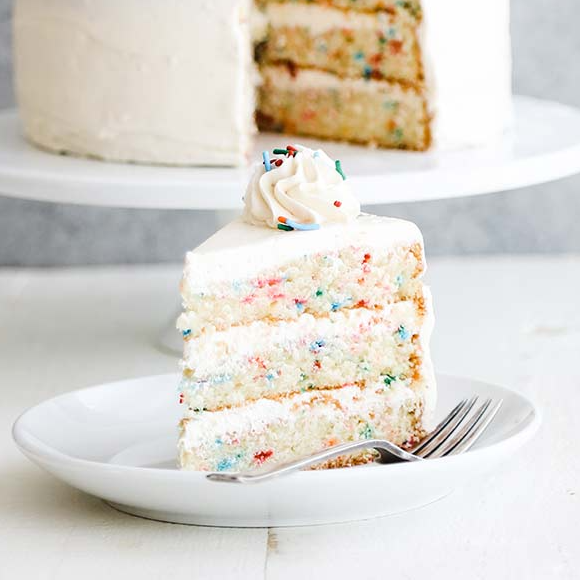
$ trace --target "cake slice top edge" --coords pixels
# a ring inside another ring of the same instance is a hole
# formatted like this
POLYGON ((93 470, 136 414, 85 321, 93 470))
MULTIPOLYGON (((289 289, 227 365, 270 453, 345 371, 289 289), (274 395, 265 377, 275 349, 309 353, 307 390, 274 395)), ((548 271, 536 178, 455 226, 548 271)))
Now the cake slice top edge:
POLYGON ((211 284, 255 277, 262 271, 302 257, 318 253, 331 254, 349 246, 380 249, 395 247, 419 245, 423 249, 423 238, 419 229, 414 223, 404 220, 367 214, 361 214, 355 221, 345 224, 330 224, 316 231, 301 231, 287 232, 245 223, 242 218, 235 219, 217 232, 197 248, 187 254, 183 279, 185 285, 198 288, 211 284))

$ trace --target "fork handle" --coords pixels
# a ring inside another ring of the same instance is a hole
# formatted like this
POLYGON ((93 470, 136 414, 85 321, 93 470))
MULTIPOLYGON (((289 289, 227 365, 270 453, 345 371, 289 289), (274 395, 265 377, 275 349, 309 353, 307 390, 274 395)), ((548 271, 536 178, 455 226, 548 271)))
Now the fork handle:
POLYGON ((379 452, 381 461, 396 459, 406 461, 419 461, 423 459, 416 456, 385 440, 370 439, 362 441, 343 444, 331 447, 307 457, 276 466, 268 470, 257 473, 211 473, 206 476, 210 481, 237 483, 255 483, 264 481, 332 459, 342 455, 361 450, 372 448, 379 452))

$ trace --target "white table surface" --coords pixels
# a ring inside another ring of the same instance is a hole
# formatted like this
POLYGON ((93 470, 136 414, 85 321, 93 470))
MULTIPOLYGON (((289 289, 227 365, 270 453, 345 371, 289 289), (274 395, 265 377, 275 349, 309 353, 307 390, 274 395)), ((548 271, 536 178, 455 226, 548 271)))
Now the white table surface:
POLYGON ((151 346, 176 300, 179 267, 153 267, 64 270, 0 270, 0 579, 141 579, 318 578, 541 579, 580 579, 580 453, 578 443, 578 415, 580 408, 580 312, 578 305, 580 258, 491 258, 431 260, 429 278, 434 291, 438 321, 433 346, 438 371, 462 374, 508 385, 536 400, 543 414, 543 425, 536 439, 493 476, 423 509, 392 517, 349 524, 308 528, 237 530, 181 526, 137 519, 116 512, 98 500, 59 483, 26 460, 11 442, 10 425, 22 410, 53 395, 100 382, 176 370, 176 360, 151 346))

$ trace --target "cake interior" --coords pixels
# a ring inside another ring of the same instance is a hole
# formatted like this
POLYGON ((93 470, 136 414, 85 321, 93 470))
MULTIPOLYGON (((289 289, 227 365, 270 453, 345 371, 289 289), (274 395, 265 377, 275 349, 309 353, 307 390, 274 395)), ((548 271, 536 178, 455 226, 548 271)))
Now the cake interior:
MULTIPOLYGON (((243 278, 199 279, 193 273, 204 267, 196 253, 190 254, 182 286, 184 310, 178 324, 185 341, 180 397, 187 411, 181 425, 179 448, 181 466, 186 469, 224 471, 258 469, 265 464, 280 463, 342 442, 381 437, 406 446, 422 437, 429 417, 433 386, 427 347, 430 329, 430 297, 422 282, 424 259, 419 240, 370 245, 362 239, 360 244, 348 242, 332 250, 312 251, 272 266, 265 265, 243 278)), ((393 220, 364 216, 357 221, 363 227, 384 228, 393 220)), ((326 467, 370 461, 373 455, 365 452, 356 457, 340 458, 326 467)), ((273 231, 272 236, 289 235, 273 231)))
POLYGON ((430 120, 420 40, 422 15, 420 1, 383 0, 310 2, 306 0, 260 0, 257 5, 267 24, 265 37, 257 46, 256 57, 262 78, 258 93, 257 120, 260 129, 395 148, 424 151, 429 148, 431 141, 430 120))

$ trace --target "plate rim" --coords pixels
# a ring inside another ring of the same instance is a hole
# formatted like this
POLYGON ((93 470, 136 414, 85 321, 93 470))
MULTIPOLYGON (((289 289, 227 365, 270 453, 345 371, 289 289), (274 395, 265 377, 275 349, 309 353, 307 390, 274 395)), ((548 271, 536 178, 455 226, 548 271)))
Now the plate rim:
MULTIPOLYGON (((58 450, 32 435, 24 425, 29 415, 43 406, 57 402, 74 394, 96 391, 105 387, 116 388, 125 383, 131 383, 146 380, 152 381, 174 377, 178 378, 180 373, 161 373, 106 382, 68 391, 42 401, 21 412, 12 425, 11 434, 16 445, 25 456, 37 459, 43 464, 48 461, 57 463, 62 466, 74 466, 120 473, 137 471, 153 476, 159 476, 198 479, 206 480, 208 471, 199 471, 161 468, 157 467, 124 465, 75 457, 58 450)), ((542 422, 542 414, 534 401, 527 396, 505 386, 474 378, 446 373, 435 373, 438 384, 441 379, 466 380, 504 390, 521 399, 530 407, 530 411, 519 424, 516 432, 484 447, 472 449, 467 454, 438 458, 428 464, 457 461, 467 456, 473 457, 495 452, 497 447, 510 443, 517 444, 521 439, 521 444, 531 439, 538 430, 542 422)), ((339 473, 344 474, 364 472, 370 468, 409 469, 424 465, 424 462, 402 462, 385 465, 367 465, 357 466, 357 469, 315 470, 302 471, 292 474, 293 477, 326 477, 328 473, 339 473)))

